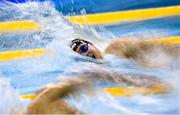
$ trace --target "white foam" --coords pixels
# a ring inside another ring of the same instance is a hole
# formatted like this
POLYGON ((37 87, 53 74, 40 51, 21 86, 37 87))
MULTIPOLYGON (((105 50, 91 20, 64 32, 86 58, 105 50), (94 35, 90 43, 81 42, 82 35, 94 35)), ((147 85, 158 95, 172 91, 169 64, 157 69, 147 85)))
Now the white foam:
POLYGON ((23 111, 23 107, 17 93, 16 92, 11 86, 10 84, 10 80, 8 79, 7 79, 0 77, 0 114, 8 114, 12 113, 10 114, 15 113, 13 114, 22 113, 23 111))

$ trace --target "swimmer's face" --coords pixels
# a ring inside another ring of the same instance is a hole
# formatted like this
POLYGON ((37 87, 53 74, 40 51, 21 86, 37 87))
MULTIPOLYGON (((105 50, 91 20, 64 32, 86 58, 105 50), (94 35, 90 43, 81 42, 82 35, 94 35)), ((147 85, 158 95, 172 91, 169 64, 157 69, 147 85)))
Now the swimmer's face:
POLYGON ((91 43, 87 41, 79 39, 74 39, 78 41, 76 42, 74 42, 75 44, 74 48, 73 46, 73 42, 72 44, 73 50, 78 53, 84 56, 86 56, 96 59, 102 59, 102 57, 100 51, 91 43))

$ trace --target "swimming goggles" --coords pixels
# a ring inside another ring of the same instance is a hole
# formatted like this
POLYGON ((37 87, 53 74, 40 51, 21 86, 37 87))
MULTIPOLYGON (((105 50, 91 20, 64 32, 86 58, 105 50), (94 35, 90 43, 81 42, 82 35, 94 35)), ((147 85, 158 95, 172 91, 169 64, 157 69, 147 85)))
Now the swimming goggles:
POLYGON ((84 53, 88 51, 88 43, 84 44, 80 47, 81 52, 84 53))

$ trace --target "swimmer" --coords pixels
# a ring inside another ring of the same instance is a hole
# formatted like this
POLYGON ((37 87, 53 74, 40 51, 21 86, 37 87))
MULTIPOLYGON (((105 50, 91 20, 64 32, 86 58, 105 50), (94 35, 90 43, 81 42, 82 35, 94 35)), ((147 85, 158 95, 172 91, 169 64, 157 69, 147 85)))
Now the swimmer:
POLYGON ((162 86, 163 90, 161 90, 160 94, 166 93, 170 91, 170 87, 166 82, 162 81, 155 76, 151 76, 143 74, 127 73, 120 73, 115 71, 99 68, 98 68, 94 70, 86 70, 79 73, 73 73, 70 78, 70 76, 68 77, 63 77, 67 79, 62 79, 57 83, 49 85, 43 88, 39 91, 37 92, 36 96, 29 105, 27 109, 27 113, 30 114, 81 114, 85 113, 69 105, 65 100, 68 96, 76 96, 82 93, 82 92, 86 93, 85 91, 89 92, 94 91, 95 82, 97 81, 101 81, 103 80, 113 82, 117 84, 121 84, 125 83, 129 86, 134 86, 150 88, 157 85, 162 86))
MULTIPOLYGON (((158 59, 163 58, 163 60, 165 56, 169 58, 175 58, 180 57, 180 50, 180 46, 179 44, 171 46, 166 45, 158 43, 149 42, 141 40, 135 39, 117 39, 110 42, 103 52, 99 52, 101 51, 97 49, 95 45, 94 46, 91 42, 81 39, 73 39, 70 46, 72 49, 72 50, 84 56, 87 56, 96 59, 103 59, 104 56, 108 54, 112 54, 118 56, 116 57, 132 59, 137 61, 144 65, 149 66, 159 66, 163 65, 162 59, 161 61, 155 59, 158 59)), ((165 60, 166 62, 168 61, 166 60, 165 60)))

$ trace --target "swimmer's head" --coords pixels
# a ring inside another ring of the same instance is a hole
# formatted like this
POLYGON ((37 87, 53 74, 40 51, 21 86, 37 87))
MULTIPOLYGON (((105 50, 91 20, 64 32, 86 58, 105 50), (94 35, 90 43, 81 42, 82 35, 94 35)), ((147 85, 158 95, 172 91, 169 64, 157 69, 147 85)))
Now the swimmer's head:
POLYGON ((71 41, 71 45, 70 46, 73 50, 74 51, 84 56, 86 56, 96 59, 102 59, 101 53, 100 52, 91 42, 81 39, 75 39, 71 41))

